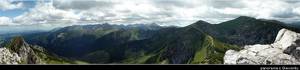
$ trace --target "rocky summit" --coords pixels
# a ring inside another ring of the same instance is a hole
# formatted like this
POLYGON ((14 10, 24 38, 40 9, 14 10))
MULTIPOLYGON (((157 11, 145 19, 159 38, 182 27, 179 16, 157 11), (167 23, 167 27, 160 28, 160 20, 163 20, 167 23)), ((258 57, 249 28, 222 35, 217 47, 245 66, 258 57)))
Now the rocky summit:
POLYGON ((281 29, 278 33, 276 39, 273 44, 262 44, 248 45, 244 46, 242 50, 239 51, 231 50, 226 51, 224 58, 224 64, 260 64, 264 65, 271 64, 300 64, 300 33, 297 33, 293 31, 286 29, 281 29))
POLYGON ((7 46, 0 48, 0 64, 46 64, 44 63, 43 63, 41 59, 36 55, 38 54, 34 51, 33 47, 37 47, 36 46, 30 45, 25 42, 22 37, 16 37, 10 41, 12 42, 7 45, 7 46))

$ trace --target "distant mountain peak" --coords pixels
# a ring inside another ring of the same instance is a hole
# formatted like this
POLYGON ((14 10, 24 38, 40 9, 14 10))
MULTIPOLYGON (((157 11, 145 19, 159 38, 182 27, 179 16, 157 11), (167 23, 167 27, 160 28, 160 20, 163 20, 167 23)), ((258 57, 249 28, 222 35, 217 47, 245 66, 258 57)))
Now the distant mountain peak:
POLYGON ((264 19, 258 19, 258 20, 267 22, 276 23, 281 23, 282 25, 283 22, 276 20, 264 19))
POLYGON ((252 20, 261 21, 275 23, 284 23, 282 22, 277 20, 267 19, 257 19, 253 17, 245 16, 240 16, 237 18, 233 20, 242 20, 243 21, 248 20, 252 20))
POLYGON ((205 24, 211 24, 207 22, 202 20, 199 20, 195 23, 197 23, 200 24, 198 23, 205 24))
POLYGON ((198 26, 204 27, 202 26, 207 26, 211 25, 211 24, 207 22, 202 20, 199 20, 195 23, 190 25, 188 25, 193 27, 195 26, 199 27, 198 26))
POLYGON ((235 19, 255 19, 257 18, 246 16, 239 16, 239 17, 235 19))
POLYGON ((160 25, 156 23, 152 23, 148 25, 155 26, 160 26, 160 25))

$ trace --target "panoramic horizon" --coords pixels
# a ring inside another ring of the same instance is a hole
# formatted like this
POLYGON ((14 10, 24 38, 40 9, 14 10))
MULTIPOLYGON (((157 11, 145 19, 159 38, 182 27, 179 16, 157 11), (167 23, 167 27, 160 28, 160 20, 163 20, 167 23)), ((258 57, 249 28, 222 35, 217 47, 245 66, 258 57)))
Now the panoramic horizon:
MULTIPOLYGON (((206 21, 213 24, 217 24, 226 21, 234 19, 240 16, 246 16, 253 17, 259 19, 277 20, 282 22, 289 23, 299 23, 300 15, 300 1, 294 0, 269 0, 265 1, 259 0, 240 0, 236 1, 230 0, 131 0, 127 1, 121 0, 69 0, 71 1, 63 0, 1 0, 0 7, 0 27, 4 27, 7 29, 20 30, 18 31, 27 30, 50 30, 57 27, 63 27, 73 25, 101 24, 103 23, 116 24, 121 24, 125 25, 130 24, 149 24, 154 23, 158 24, 162 26, 179 26, 181 27, 189 25, 197 21, 201 20, 206 21)), ((1 31, 13 32, 11 31, 2 29, 1 31)))
MULTIPOLYGON (((5 64, 61 64, 65 65, 74 64, 109 64, 169 64, 183 64, 212 65, 216 64, 229 65, 300 65, 300 1, 296 0, 0 0, 0 65, 5 64)), ((299 69, 297 66, 293 68, 299 69)))

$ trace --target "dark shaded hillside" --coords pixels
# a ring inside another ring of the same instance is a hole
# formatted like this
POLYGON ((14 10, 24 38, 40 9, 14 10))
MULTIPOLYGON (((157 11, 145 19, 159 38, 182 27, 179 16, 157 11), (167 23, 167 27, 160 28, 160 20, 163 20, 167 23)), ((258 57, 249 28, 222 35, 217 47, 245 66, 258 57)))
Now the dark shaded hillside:
POLYGON ((39 33, 26 35, 25 38, 29 43, 43 46, 46 48, 59 55, 69 57, 79 57, 86 54, 93 50, 96 50, 102 47, 109 47, 109 45, 115 44, 119 42, 122 43, 124 42, 120 40, 126 41, 126 37, 131 40, 135 40, 137 38, 143 38, 151 36, 152 33, 156 30, 162 28, 157 25, 151 24, 153 25, 131 25, 127 26, 123 25, 99 24, 99 25, 70 26, 68 27, 63 28, 54 30, 50 32, 44 33, 39 33), (117 39, 117 40, 113 39, 113 37, 117 39), (131 37, 135 39, 128 38, 131 37), (112 39, 107 39, 107 38, 111 38, 112 39), (101 40, 97 39, 101 38, 101 40), (116 38, 122 38, 120 39, 116 38), (100 41, 103 40, 105 41, 100 41))
POLYGON ((299 30, 300 26, 300 22, 296 22, 292 23, 290 23, 287 25, 291 27, 298 28, 299 30))
POLYGON ((213 37, 218 39, 226 43, 238 45, 243 46, 241 45, 260 44, 268 44, 273 42, 274 41, 277 34, 280 29, 285 28, 293 30, 297 32, 299 32, 300 30, 296 28, 286 26, 284 23, 274 20, 255 19, 255 18, 244 16, 242 16, 235 19, 218 24, 201 23, 202 21, 197 22, 194 24, 192 25, 202 30, 206 33, 213 36, 213 37))
MULTIPOLYGON (((226 50, 231 49, 239 49, 237 46, 226 44, 219 41, 195 27, 186 27, 182 28, 164 28, 160 30, 152 37, 148 39, 137 41, 132 42, 113 47, 106 48, 102 50, 98 50, 99 53, 96 52, 92 54, 99 54, 107 55, 106 57, 111 59, 107 59, 106 61, 111 61, 107 63, 147 63, 162 64, 166 63, 175 64, 180 64, 193 63, 197 64, 202 63, 206 63, 215 64, 222 63, 222 57, 226 50)), ((96 58, 98 57, 93 57, 96 58)), ((102 58, 97 58, 100 59, 102 58)))

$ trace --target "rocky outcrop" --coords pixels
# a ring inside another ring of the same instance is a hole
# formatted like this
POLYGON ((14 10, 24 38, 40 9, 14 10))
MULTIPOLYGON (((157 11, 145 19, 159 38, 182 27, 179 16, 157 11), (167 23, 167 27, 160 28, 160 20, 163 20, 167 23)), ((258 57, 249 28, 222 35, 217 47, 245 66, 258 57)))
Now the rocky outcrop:
POLYGON ((0 48, 0 64, 17 64, 21 63, 21 57, 16 53, 11 53, 8 49, 4 48, 0 48))
POLYGON ((239 51, 231 50, 226 51, 224 58, 224 64, 300 64, 300 34, 286 29, 281 29, 278 33, 276 39, 273 44, 266 44, 262 45, 260 44, 252 45, 248 45, 244 46, 244 49, 239 51))
POLYGON ((10 43, 7 46, 0 48, 0 64, 43 64, 45 63, 39 58, 37 53, 35 52, 33 48, 37 46, 30 45, 25 42, 22 37, 15 37, 17 38, 12 39, 10 43))

